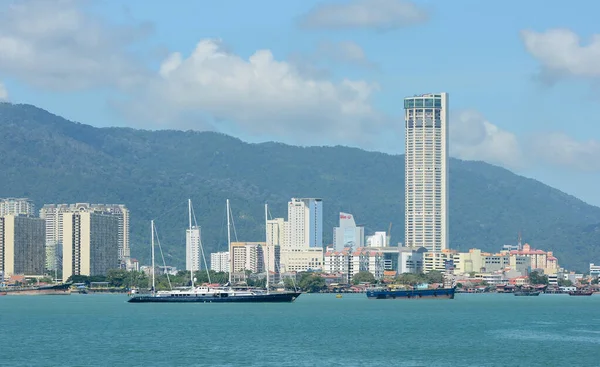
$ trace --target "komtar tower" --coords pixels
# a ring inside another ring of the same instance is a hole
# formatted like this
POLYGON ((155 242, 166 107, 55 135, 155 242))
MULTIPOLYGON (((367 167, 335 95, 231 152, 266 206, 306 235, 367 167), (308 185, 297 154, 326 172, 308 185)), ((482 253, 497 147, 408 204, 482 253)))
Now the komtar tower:
POLYGON ((424 247, 430 252, 440 252, 448 248, 448 97, 447 92, 437 94, 427 94, 404 98, 405 121, 405 245, 409 247, 424 247))

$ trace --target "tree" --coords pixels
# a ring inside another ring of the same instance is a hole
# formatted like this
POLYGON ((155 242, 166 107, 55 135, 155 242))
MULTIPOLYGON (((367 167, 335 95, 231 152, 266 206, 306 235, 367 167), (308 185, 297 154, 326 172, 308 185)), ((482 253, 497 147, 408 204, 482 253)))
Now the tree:
POLYGON ((558 281, 557 280, 559 286, 564 287, 571 287, 573 284, 571 280, 562 278, 559 278, 558 281))
POLYGON ((429 283, 442 283, 443 281, 443 275, 440 271, 432 270, 425 275, 428 282, 429 283))
POLYGON ((463 288, 463 284, 461 283, 457 283, 456 286, 457 288, 462 289, 463 288))
POLYGON ((361 271, 354 275, 352 279, 352 280, 355 285, 361 283, 374 283, 376 282, 375 278, 373 274, 367 271, 361 271))
POLYGON ((537 271, 532 271, 529 275, 529 280, 530 284, 535 285, 547 285, 548 283, 548 276, 544 275, 537 271))
POLYGON ((107 271, 106 281, 108 281, 112 287, 124 287, 126 284, 129 278, 129 273, 127 270, 123 269, 111 269, 107 271))
POLYGON ((326 283, 324 278, 323 278, 317 274, 311 273, 303 273, 298 283, 299 287, 303 290, 309 292, 318 292, 326 287, 326 283))

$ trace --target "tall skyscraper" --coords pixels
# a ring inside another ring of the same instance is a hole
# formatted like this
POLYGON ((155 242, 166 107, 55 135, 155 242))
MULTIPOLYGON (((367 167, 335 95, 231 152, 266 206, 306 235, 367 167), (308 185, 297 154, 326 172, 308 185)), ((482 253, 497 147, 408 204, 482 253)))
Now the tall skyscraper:
POLYGON ((105 275, 108 270, 119 268, 118 250, 119 246, 119 218, 113 215, 95 212, 85 211, 70 213, 62 213, 62 249, 63 257, 62 261, 63 277, 65 281, 72 275, 84 275, 88 276, 105 275))
POLYGON ((335 251, 342 251, 344 248, 349 247, 356 249, 364 246, 364 242, 365 238, 364 233, 364 227, 357 227, 353 215, 348 213, 341 212, 339 215, 339 227, 334 227, 333 239, 335 251))
POLYGON ((42 275, 45 271, 45 259, 44 244, 45 240, 44 229, 44 222, 42 219, 31 217, 24 215, 7 215, 0 218, 0 272, 6 275, 20 274, 27 275, 42 275))
POLYGON ((0 201, 0 216, 11 215, 16 215, 35 216, 35 208, 32 200, 25 198, 2 198, 0 201))
POLYGON ((286 232, 286 246, 295 249, 308 248, 323 248, 323 204, 322 199, 312 198, 293 198, 288 204, 288 218, 286 232))
POLYGON ((201 232, 200 227, 196 226, 191 227, 193 228, 186 230, 186 271, 197 271, 201 269, 201 248, 200 250, 201 242, 201 232))
POLYGON ((404 99, 406 135, 405 133, 405 241, 407 247, 423 247, 432 252, 439 252, 448 248, 448 131, 448 93, 439 93, 409 97, 404 99))
POLYGON ((66 213, 85 212, 98 212, 115 216, 118 218, 118 223, 117 234, 119 239, 118 256, 119 260, 124 263, 130 255, 129 236, 129 211, 123 204, 99 204, 77 203, 75 204, 46 204, 40 210, 40 217, 46 221, 46 269, 51 270, 62 267, 61 261, 62 257, 62 243, 63 231, 62 214, 66 213))

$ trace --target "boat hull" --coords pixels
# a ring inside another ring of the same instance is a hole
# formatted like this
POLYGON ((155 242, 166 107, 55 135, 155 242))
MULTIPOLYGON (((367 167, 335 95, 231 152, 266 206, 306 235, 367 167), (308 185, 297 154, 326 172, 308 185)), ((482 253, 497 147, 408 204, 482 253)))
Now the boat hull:
POLYGON ((195 295, 183 297, 158 296, 146 295, 139 295, 133 296, 127 301, 131 303, 287 303, 295 301, 301 293, 297 292, 291 293, 279 293, 251 295, 235 296, 207 296, 195 295))
POLYGON ((537 291, 533 292, 514 292, 514 296, 539 296, 541 292, 537 291))
POLYGON ((60 285, 47 286, 35 287, 12 289, 8 289, 1 291, 7 296, 19 296, 42 295, 71 295, 70 284, 58 284, 60 285))
POLYGON ((569 296, 590 296, 594 293, 592 292, 569 292, 569 296))
POLYGON ((455 288, 440 288, 438 289, 425 289, 403 290, 368 290, 366 293, 368 299, 404 299, 402 300, 411 299, 454 299, 455 288))

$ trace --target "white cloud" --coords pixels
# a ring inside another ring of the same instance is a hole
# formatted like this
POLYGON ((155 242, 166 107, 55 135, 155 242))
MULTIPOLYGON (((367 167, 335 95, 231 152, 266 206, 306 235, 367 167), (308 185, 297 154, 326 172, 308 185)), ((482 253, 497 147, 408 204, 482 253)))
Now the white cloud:
POLYGON ((146 122, 152 122, 156 127, 205 129, 215 127, 219 129, 223 127, 254 136, 268 136, 292 143, 309 144, 341 143, 368 146, 385 125, 384 121, 370 104, 370 97, 379 87, 364 81, 343 80, 339 82, 311 78, 301 73, 292 64, 275 60, 270 50, 259 50, 247 59, 222 50, 216 40, 202 40, 188 58, 179 53, 173 53, 162 63, 158 76, 150 80, 144 88, 144 93, 123 104, 124 108, 131 108, 135 111, 146 111, 146 122), (193 121, 201 121, 197 126, 193 121))
POLYGON ((469 160, 479 160, 494 164, 498 164, 507 168, 522 168, 525 164, 521 148, 518 140, 515 134, 504 130, 486 120, 481 114, 473 110, 467 110, 456 113, 452 118, 450 122, 450 154, 457 158, 469 160))
POLYGON ((87 13, 80 7, 83 2, 74 0, 25 0, 17 2, 6 2, 0 5, 0 71, 25 81, 32 85, 53 90, 75 90, 98 86, 127 86, 136 83, 143 73, 142 69, 127 50, 130 45, 147 35, 151 28, 148 24, 137 27, 124 27, 106 23, 87 13))
POLYGON ((5 86, 0 81, 0 102, 5 101, 7 101, 9 96, 8 97, 8 92, 5 86))
POLYGON ((537 135, 531 138, 531 153, 543 162, 547 164, 583 171, 600 171, 600 142, 596 140, 578 141, 563 133, 553 132, 555 133, 546 133, 537 135))
POLYGON ((368 58, 361 46, 352 41, 332 42, 323 41, 319 44, 318 51, 320 55, 331 59, 338 62, 342 62, 364 67, 371 68, 375 66, 368 58))
POLYGON ((545 32, 537 32, 529 30, 525 30, 521 32, 521 37, 527 50, 541 65, 543 75, 549 77, 571 76, 580 77, 600 77, 600 34, 592 35, 590 42, 586 45, 582 45, 579 36, 571 30, 565 29, 552 29, 545 32))
POLYGON ((305 28, 347 29, 352 28, 370 28, 382 30, 394 29, 415 24, 422 23, 428 20, 428 13, 409 0, 353 0, 347 3, 337 4, 322 4, 318 5, 308 12, 300 21, 300 25, 305 28))

